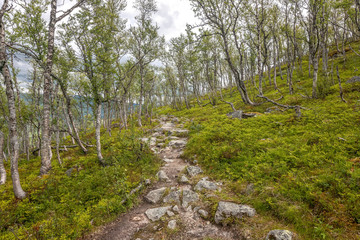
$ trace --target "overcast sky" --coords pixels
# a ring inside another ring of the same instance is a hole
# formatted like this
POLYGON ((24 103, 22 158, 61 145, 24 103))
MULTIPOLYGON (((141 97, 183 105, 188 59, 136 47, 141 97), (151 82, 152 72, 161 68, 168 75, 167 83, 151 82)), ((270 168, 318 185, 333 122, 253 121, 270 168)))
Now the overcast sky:
MULTIPOLYGON (((158 11, 154 16, 154 22, 156 22, 160 28, 160 35, 164 35, 167 41, 174 37, 178 37, 181 33, 185 33, 186 24, 195 24, 197 21, 191 8, 189 0, 156 0, 158 11)), ((21 88, 25 90, 27 83, 26 79, 28 74, 28 69, 31 67, 22 59, 16 62, 16 66, 20 71, 20 72, 18 77, 21 83, 21 88)), ((128 20, 127 21, 128 26, 134 25, 135 21, 135 17, 137 14, 136 9, 133 8, 134 0, 127 0, 127 6, 121 17, 128 20)), ((58 10, 66 10, 72 6, 76 1, 62 0, 58 0, 58 10)), ((0 0, 1 6, 4 0, 0 0)))

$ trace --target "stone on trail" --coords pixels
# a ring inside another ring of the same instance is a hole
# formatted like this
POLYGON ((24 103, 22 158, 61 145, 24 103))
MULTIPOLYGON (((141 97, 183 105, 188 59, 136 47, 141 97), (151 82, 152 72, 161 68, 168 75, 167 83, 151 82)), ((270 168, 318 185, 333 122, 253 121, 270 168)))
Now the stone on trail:
POLYGON ((145 185, 150 185, 151 184, 151 180, 150 179, 146 179, 145 181, 145 185))
POLYGON ((214 190, 212 191, 218 190, 218 186, 214 183, 206 180, 206 179, 202 178, 204 179, 202 179, 198 182, 194 188, 195 191, 202 191, 203 189, 210 190, 214 190))
POLYGON ((256 210, 247 205, 242 205, 230 202, 225 202, 221 201, 218 205, 217 210, 215 214, 215 223, 219 224, 220 223, 224 220, 230 217, 242 218, 245 215, 249 217, 253 217, 256 213, 256 210))
POLYGON ((191 190, 183 190, 182 206, 185 210, 189 205, 189 203, 198 201, 199 199, 199 198, 198 194, 191 190))
POLYGON ((163 216, 164 216, 171 207, 167 206, 169 207, 163 207, 148 209, 145 213, 148 218, 152 221, 157 221, 163 216))
POLYGON ((293 233, 287 230, 273 230, 269 232, 266 237, 266 240, 292 240, 293 233))
POLYGON ((188 183, 189 181, 189 179, 184 175, 182 175, 179 181, 181 183, 188 183))
POLYGON ((192 177, 193 177, 203 172, 200 167, 196 166, 188 166, 187 169, 188 174, 192 177))
POLYGON ((167 214, 170 218, 171 217, 175 215, 175 213, 169 210, 168 209, 167 214))
POLYGON ((173 191, 168 194, 164 199, 163 201, 164 203, 173 202, 180 203, 180 199, 181 191, 177 190, 175 191, 173 191))
POLYGON ((179 213, 179 209, 177 205, 175 205, 172 209, 173 211, 179 213))
POLYGON ((171 147, 180 148, 184 147, 186 146, 187 142, 186 140, 171 140, 168 145, 171 147))
POLYGON ((162 170, 160 170, 157 174, 158 179, 161 181, 169 181, 169 179, 166 173, 162 170))
POLYGON ((166 190, 166 187, 164 187, 154 190, 150 191, 145 197, 146 200, 151 203, 155 204, 159 202, 164 194, 166 190))
POLYGON ((170 222, 169 220, 167 227, 172 230, 174 230, 176 227, 176 220, 171 220, 170 222))
POLYGON ((206 218, 208 217, 208 212, 202 209, 201 209, 197 211, 199 212, 197 213, 199 213, 201 217, 206 218))

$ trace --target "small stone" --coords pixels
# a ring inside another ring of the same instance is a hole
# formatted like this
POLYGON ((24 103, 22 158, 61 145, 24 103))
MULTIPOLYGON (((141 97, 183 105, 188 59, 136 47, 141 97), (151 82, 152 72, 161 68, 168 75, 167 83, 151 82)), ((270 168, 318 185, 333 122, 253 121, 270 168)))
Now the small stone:
POLYGON ((200 167, 196 166, 189 166, 188 168, 187 166, 187 171, 190 176, 193 177, 203 172, 200 167))
POLYGON ((149 202, 154 204, 158 203, 164 194, 166 190, 166 187, 162 187, 162 188, 157 189, 149 192, 145 197, 145 199, 149 202))
POLYGON ((175 205, 172 209, 173 211, 179 213, 179 209, 177 205, 175 205))
POLYGON ((194 160, 193 163, 196 164, 199 162, 196 160, 194 160))
POLYGON ((160 170, 157 174, 158 179, 161 181, 169 181, 169 179, 166 173, 162 170, 160 170))
POLYGON ((168 209, 167 214, 170 218, 171 217, 175 215, 175 213, 169 210, 168 209))
POLYGON ((230 217, 242 218, 245 215, 249 217, 253 217, 256 213, 255 209, 254 209, 247 205, 242 205, 230 202, 226 202, 220 201, 222 202, 219 202, 217 210, 215 214, 215 223, 219 224, 220 223, 224 220, 230 217))
POLYGON ((168 146, 176 148, 182 148, 186 146, 187 142, 186 140, 171 140, 168 145, 168 146))
POLYGON ((206 218, 208 217, 208 212, 202 209, 201 209, 197 212, 199 213, 201 217, 206 218))
POLYGON ((189 203, 194 202, 199 200, 199 198, 198 194, 191 190, 183 190, 182 206, 184 209, 188 207, 189 203))
POLYGON ((292 240, 293 233, 287 230, 271 230, 267 235, 266 240, 292 240))
POLYGON ((203 179, 199 181, 194 188, 194 190, 199 191, 200 191, 204 189, 209 190, 214 190, 212 191, 218 190, 218 186, 214 183, 206 180, 207 179, 203 179))
POLYGON ((64 173, 69 177, 71 177, 72 171, 73 173, 74 168, 71 168, 69 169, 64 173))
POLYGON ((145 181, 145 185, 147 185, 147 186, 151 184, 151 180, 150 179, 146 179, 145 181))
POLYGON ((170 222, 169 220, 167 227, 172 230, 174 230, 176 227, 176 220, 171 220, 170 222))
POLYGON ((142 220, 142 218, 141 217, 137 217, 137 216, 133 218, 133 221, 137 222, 142 220))
POLYGON ((189 205, 186 210, 186 212, 192 212, 193 210, 191 205, 189 205))
POLYGON ((179 181, 181 183, 188 183, 189 181, 189 179, 184 175, 182 175, 179 181))
POLYGON ((161 217, 165 215, 170 208, 171 207, 158 207, 160 208, 155 208, 149 209, 145 212, 146 216, 152 221, 156 221, 160 219, 161 217))

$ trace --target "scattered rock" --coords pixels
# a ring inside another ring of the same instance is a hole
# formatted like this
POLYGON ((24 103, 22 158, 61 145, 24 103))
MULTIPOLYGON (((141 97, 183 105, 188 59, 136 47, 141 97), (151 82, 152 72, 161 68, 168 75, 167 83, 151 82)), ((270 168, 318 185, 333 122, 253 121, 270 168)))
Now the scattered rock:
POLYGON ((180 202, 180 198, 181 192, 178 190, 174 191, 173 191, 168 194, 164 199, 163 202, 166 203, 171 202, 175 202, 179 204, 180 202))
POLYGON ((197 164, 198 162, 199 161, 195 160, 194 159, 193 164, 197 164))
POLYGON ((185 210, 188 207, 189 203, 194 202, 199 200, 199 198, 198 194, 191 190, 183 190, 182 206, 185 210))
POLYGON ((206 180, 205 179, 201 179, 196 185, 194 188, 195 191, 200 191, 204 189, 209 190, 214 190, 212 191, 218 190, 218 186, 214 183, 206 180))
POLYGON ((179 209, 177 205, 175 205, 172 209, 173 211, 179 213, 179 209))
POLYGON ((172 140, 178 140, 180 138, 175 136, 171 136, 167 139, 172 140))
POLYGON ((199 212, 197 213, 199 213, 201 217, 206 218, 208 217, 208 212, 202 209, 201 209, 197 211, 199 212))
POLYGON ((186 140, 171 140, 168 145, 171 147, 181 148, 186 146, 187 142, 186 140))
POLYGON ((215 214, 215 223, 219 224, 220 223, 225 219, 231 217, 241 218, 245 215, 249 217, 253 217, 256 213, 255 209, 254 209, 247 205, 243 205, 237 204, 230 202, 226 202, 220 201, 222 202, 219 202, 217 210, 215 214))
POLYGON ((147 186, 151 184, 151 180, 150 179, 146 179, 145 181, 145 185, 147 185, 147 186))
POLYGON ((158 179, 161 181, 169 181, 169 179, 167 175, 164 171, 160 170, 157 174, 158 179))
POLYGON ((69 177, 71 177, 72 173, 74 169, 75 168, 71 168, 69 169, 64 173, 69 177))
POLYGON ((179 181, 181 183, 188 183, 189 181, 189 179, 184 175, 182 175, 179 181))
POLYGON ((227 116, 233 118, 242 119, 242 117, 243 111, 239 110, 237 111, 231 112, 227 114, 227 116))
POLYGON ((169 210, 168 209, 167 214, 170 218, 171 217, 175 215, 175 213, 169 210))
POLYGON ((350 84, 358 82, 360 82, 360 76, 356 76, 352 77, 350 80, 349 79, 346 83, 350 84))
POLYGON ((266 237, 266 240, 291 240, 293 235, 293 233, 287 230, 273 230, 269 232, 266 237))
POLYGON ((169 220, 167 227, 170 229, 174 230, 176 227, 176 220, 171 220, 170 222, 169 220))
POLYGON ((188 166, 187 169, 188 174, 192 177, 193 177, 203 172, 200 167, 196 166, 188 166))
POLYGON ((249 195, 254 192, 254 187, 255 187, 253 183, 251 183, 247 185, 245 192, 246 195, 249 195))
POLYGON ((164 194, 166 190, 166 187, 162 187, 162 188, 157 189, 149 192, 145 197, 146 200, 151 203, 155 204, 159 202, 164 194))
POLYGON ((158 207, 160 208, 155 208, 149 209, 145 212, 146 216, 152 221, 156 221, 158 220, 167 213, 168 209, 170 209, 170 207, 158 207))

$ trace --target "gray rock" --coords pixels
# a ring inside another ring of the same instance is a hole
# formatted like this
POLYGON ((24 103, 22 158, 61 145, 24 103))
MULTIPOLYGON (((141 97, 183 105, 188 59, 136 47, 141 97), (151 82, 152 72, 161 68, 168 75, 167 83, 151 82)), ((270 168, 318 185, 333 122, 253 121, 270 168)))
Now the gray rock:
POLYGON ((149 192, 145 197, 145 198, 148 202, 156 204, 157 203, 160 201, 166 190, 166 187, 162 187, 162 188, 157 189, 149 192))
POLYGON ((71 177, 72 173, 74 169, 75 168, 71 168, 69 169, 64 173, 69 177, 71 177))
POLYGON ((199 199, 199 198, 198 194, 191 190, 183 190, 182 205, 182 206, 185 210, 189 205, 189 203, 198 201, 199 199))
POLYGON ((193 177, 203 172, 200 167, 196 166, 189 166, 188 168, 187 166, 187 171, 190 176, 193 177))
POLYGON ((180 135, 184 136, 182 135, 187 135, 189 132, 189 130, 181 129, 174 129, 171 131, 175 134, 180 135))
POLYGON ((292 240, 293 233, 287 230, 273 230, 269 232, 266 237, 266 240, 292 240))
POLYGON ((206 180, 205 179, 201 179, 196 185, 194 188, 195 191, 200 191, 204 189, 209 190, 214 190, 212 191, 218 190, 218 186, 214 183, 206 180))
POLYGON ((171 147, 177 148, 181 148, 186 146, 187 142, 186 140, 171 140, 168 145, 171 147))
POLYGON ((170 218, 171 217, 175 215, 175 213, 169 210, 168 209, 167 214, 170 218))
POLYGON ((251 183, 247 185, 245 192, 246 195, 249 195, 253 193, 254 191, 255 186, 253 185, 255 184, 251 183))
POLYGON ((157 174, 158 179, 161 181, 169 181, 169 179, 166 173, 162 170, 160 170, 157 174))
POLYGON ((177 205, 175 205, 172 209, 173 211, 179 213, 179 209, 177 205))
POLYGON ((175 191, 173 191, 168 194, 164 199, 163 202, 166 203, 171 202, 175 202, 179 204, 180 203, 180 199, 181 191, 177 190, 175 191))
POLYGON ((146 216, 152 221, 157 221, 163 216, 164 216, 171 207, 158 207, 160 208, 155 208, 149 209, 145 212, 146 216))
POLYGON ((201 217, 206 218, 208 217, 208 212, 202 209, 201 209, 197 211, 199 212, 197 213, 199 213, 201 217))
POLYGON ((256 210, 247 205, 243 205, 237 204, 230 202, 225 202, 221 201, 218 205, 217 210, 215 214, 215 223, 219 224, 220 223, 227 218, 232 217, 241 218, 244 216, 252 217, 256 214, 256 210))
POLYGON ((145 181, 145 185, 150 185, 151 184, 151 180, 150 179, 146 179, 145 181))
POLYGON ((227 116, 233 118, 242 119, 242 117, 243 111, 239 110, 237 111, 231 112, 227 114, 227 116))
POLYGON ((176 220, 171 220, 170 222, 169 220, 167 227, 170 229, 174 230, 176 227, 176 220))
POLYGON ((194 159, 193 164, 197 164, 198 162, 199 161, 195 160, 194 159))
POLYGON ((349 80, 345 83, 350 83, 350 84, 358 82, 360 82, 360 76, 355 76, 353 77, 349 80))
POLYGON ((145 143, 149 144, 149 146, 155 146, 156 144, 156 138, 152 137, 150 138, 140 138, 141 141, 145 143))
POLYGON ((189 179, 184 175, 182 175, 179 181, 181 183, 188 183, 189 181, 189 179))

